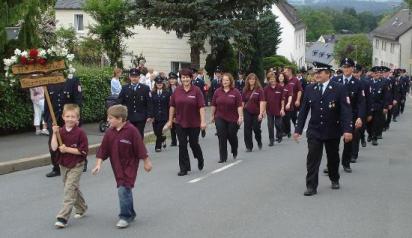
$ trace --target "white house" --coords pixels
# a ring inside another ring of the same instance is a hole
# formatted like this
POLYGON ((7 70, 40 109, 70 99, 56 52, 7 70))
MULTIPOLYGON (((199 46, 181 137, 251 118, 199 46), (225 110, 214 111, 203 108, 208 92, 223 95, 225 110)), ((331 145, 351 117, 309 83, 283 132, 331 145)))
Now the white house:
MULTIPOLYGON (((126 53, 133 53, 135 55, 143 54, 147 61, 146 66, 160 72, 178 71, 182 67, 190 65, 190 46, 187 42, 188 38, 178 39, 174 31, 168 33, 158 28, 152 27, 151 29, 147 29, 141 26, 137 26, 133 30, 136 34, 131 37, 132 38, 125 39, 126 51, 123 61, 125 67, 129 67, 133 64, 131 62, 132 56, 126 53)), ((78 37, 87 36, 89 26, 95 23, 94 19, 88 14, 82 10, 82 6, 86 0, 57 0, 55 8, 56 12, 57 28, 61 26, 66 28, 71 26, 75 28, 78 37)), ((205 60, 208 53, 203 53, 200 57, 200 64, 202 68, 205 64, 205 60)), ((206 52, 210 52, 210 47, 205 43, 206 52)))
POLYGON ((412 15, 408 9, 403 9, 398 12, 383 24, 372 31, 373 39, 373 50, 372 65, 383 65, 392 68, 404 68, 411 75, 412 61, 412 15))
POLYGON ((277 54, 284 56, 290 60, 294 62, 300 67, 305 66, 305 54, 306 32, 306 27, 302 20, 299 17, 296 9, 292 6, 285 0, 278 0, 280 1, 272 6, 272 10, 273 14, 277 16, 277 19, 280 24, 281 28, 281 42, 278 47, 277 54))

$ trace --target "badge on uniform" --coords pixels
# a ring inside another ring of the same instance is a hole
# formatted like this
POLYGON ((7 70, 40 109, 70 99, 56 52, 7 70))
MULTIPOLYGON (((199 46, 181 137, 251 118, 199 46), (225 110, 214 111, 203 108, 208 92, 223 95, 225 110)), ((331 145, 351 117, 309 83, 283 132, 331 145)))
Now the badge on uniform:
POLYGON ((333 101, 329 102, 329 108, 335 108, 335 103, 336 102, 333 101))
POLYGON ((80 85, 78 85, 78 92, 81 92, 82 90, 80 85))
POLYGON ((347 104, 350 104, 350 98, 347 96, 346 98, 347 104))
POLYGON ((362 91, 362 96, 366 97, 365 96, 365 93, 363 89, 362 91))

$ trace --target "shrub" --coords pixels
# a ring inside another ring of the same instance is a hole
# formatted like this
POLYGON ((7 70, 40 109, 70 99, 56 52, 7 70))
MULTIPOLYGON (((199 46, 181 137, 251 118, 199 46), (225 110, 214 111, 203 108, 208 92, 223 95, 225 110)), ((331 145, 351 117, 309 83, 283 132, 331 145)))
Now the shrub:
MULTIPOLYGON (((77 70, 76 75, 79 79, 82 85, 83 101, 82 113, 81 115, 83 122, 96 122, 105 118, 105 114, 106 110, 105 105, 105 99, 110 93, 110 81, 112 74, 112 68, 107 68, 85 67, 77 65, 75 67, 77 70)), ((33 110, 28 89, 21 89, 19 85, 11 86, 4 84, 0 84, 0 134, 3 134, 27 130, 31 128, 33 123, 33 110)), ((0 76, 0 80, 4 81, 3 76, 0 76)))

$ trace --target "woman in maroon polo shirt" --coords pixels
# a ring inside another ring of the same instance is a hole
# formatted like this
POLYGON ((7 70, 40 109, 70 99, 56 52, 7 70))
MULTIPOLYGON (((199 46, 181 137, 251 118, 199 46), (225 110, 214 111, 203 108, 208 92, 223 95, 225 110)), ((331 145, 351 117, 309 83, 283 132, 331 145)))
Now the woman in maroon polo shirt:
POLYGON ((289 83, 289 79, 285 73, 281 73, 278 75, 278 79, 281 85, 284 85, 285 99, 285 114, 282 118, 283 123, 283 135, 286 136, 290 137, 291 125, 291 118, 294 111, 295 110, 293 102, 294 85, 293 83, 289 83))
POLYGON ((266 101, 266 106, 267 122, 269 134, 269 142, 270 140, 269 146, 274 146, 274 129, 276 126, 276 140, 279 144, 282 139, 282 118, 285 114, 284 107, 285 100, 284 102, 284 85, 279 84, 279 79, 274 72, 269 72, 267 75, 268 85, 264 89, 264 93, 266 101))
POLYGON ((171 129, 173 122, 173 118, 175 118, 176 131, 179 143, 179 161, 180 171, 177 176, 182 176, 187 175, 188 171, 191 171, 190 161, 187 146, 188 141, 194 156, 198 161, 198 166, 199 170, 203 170, 204 162, 202 151, 199 142, 199 137, 200 129, 204 130, 206 129, 204 101, 203 94, 199 88, 191 85, 193 73, 190 69, 182 69, 180 72, 182 86, 177 87, 170 99, 169 121, 168 121, 167 126, 171 129))
POLYGON ((212 101, 212 121, 214 121, 216 126, 219 143, 219 150, 220 158, 219 163, 223 163, 226 162, 228 156, 227 149, 227 141, 229 141, 234 160, 236 159, 238 152, 238 140, 237 133, 240 125, 243 121, 243 111, 241 93, 235 88, 234 77, 229 73, 224 73, 222 80, 222 86, 215 91, 212 101))
POLYGON ((244 139, 246 147, 246 152, 251 152, 253 148, 252 130, 253 130, 259 149, 263 148, 262 147, 261 132, 261 122, 264 116, 265 108, 265 102, 264 93, 258 78, 255 73, 250 73, 246 79, 245 85, 242 96, 242 99, 244 103, 244 139))

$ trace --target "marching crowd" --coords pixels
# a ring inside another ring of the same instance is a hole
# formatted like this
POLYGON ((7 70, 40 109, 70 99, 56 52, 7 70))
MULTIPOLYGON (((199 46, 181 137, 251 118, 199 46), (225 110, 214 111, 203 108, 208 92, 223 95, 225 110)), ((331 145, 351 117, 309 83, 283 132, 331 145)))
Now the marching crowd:
MULTIPOLYGON (((116 105, 110 107, 107 112, 110 128, 106 131, 101 145, 96 155, 97 161, 92 173, 97 174, 101 169, 101 163, 109 157, 117 184, 120 204, 120 213, 117 227, 122 228, 127 227, 135 218, 132 192, 140 159, 144 161, 144 169, 149 172, 152 167, 143 139, 145 125, 151 121, 156 138, 155 151, 160 153, 166 146, 166 137, 163 132, 165 128, 169 128, 171 133, 171 146, 179 146, 179 167, 178 176, 185 176, 192 170, 189 156, 188 143, 200 171, 204 168, 204 156, 199 139, 200 135, 205 136, 207 124, 205 106, 210 103, 212 121, 215 125, 219 149, 219 163, 225 163, 228 159, 228 141, 233 160, 237 158, 239 145, 238 131, 243 123, 243 139, 247 153, 253 153, 254 145, 253 137, 259 150, 263 145, 261 122, 266 117, 269 147, 281 142, 286 137, 293 137, 297 142, 303 133, 309 112, 311 113, 306 132, 308 146, 306 186, 305 197, 317 194, 318 176, 324 146, 327 154, 327 168, 323 171, 329 175, 332 189, 339 189, 339 168, 340 160, 345 172, 352 173, 351 163, 356 163, 360 146, 367 147, 367 141, 376 147, 382 137, 383 131, 388 130, 392 121, 396 122, 404 110, 406 101, 410 88, 410 78, 404 69, 390 69, 384 66, 375 66, 368 70, 357 64, 352 59, 346 58, 341 61, 341 69, 334 71, 330 65, 314 62, 313 68, 295 73, 293 67, 273 68, 268 71, 265 79, 259 79, 255 73, 244 74, 241 70, 235 77, 218 66, 208 88, 203 76, 196 68, 187 68, 167 74, 145 71, 144 67, 131 68, 128 75, 130 82, 123 86, 119 79, 122 73, 121 69, 115 69, 111 85, 111 93, 116 96, 116 105), (339 146, 342 136, 344 145, 342 156, 339 155, 339 146)), ((87 207, 79 188, 80 173, 86 170, 88 149, 87 138, 80 126, 81 87, 77 79, 69 79, 61 86, 51 85, 48 89, 59 124, 51 126, 51 120, 46 118, 50 130, 50 149, 54 169, 46 176, 51 177, 62 175, 64 183, 64 198, 63 207, 57 216, 56 227, 64 228, 74 207, 76 218, 84 217, 87 207), (57 138, 60 134, 63 144, 59 145, 57 138)))

